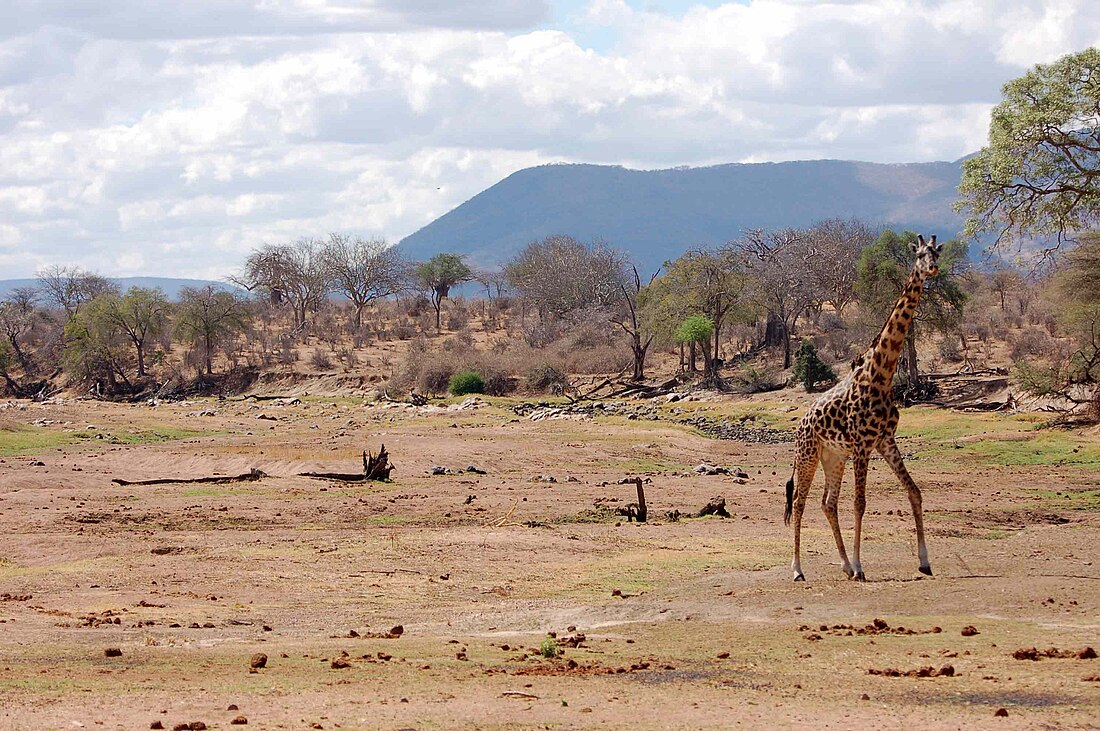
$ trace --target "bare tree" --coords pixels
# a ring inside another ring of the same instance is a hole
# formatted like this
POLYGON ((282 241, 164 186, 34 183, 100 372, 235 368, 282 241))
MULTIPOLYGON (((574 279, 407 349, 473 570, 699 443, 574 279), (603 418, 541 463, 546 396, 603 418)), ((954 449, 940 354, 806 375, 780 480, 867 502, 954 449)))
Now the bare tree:
POLYGON ((792 331, 798 319, 813 302, 817 291, 809 262, 814 255, 806 232, 789 228, 769 232, 763 229, 750 230, 740 239, 732 244, 732 248, 744 256, 751 279, 750 290, 752 299, 769 314, 770 321, 778 327, 784 355, 783 368, 789 368, 791 364, 791 343, 792 331))
POLYGON ((117 292, 117 285, 101 275, 89 272, 75 266, 53 265, 37 272, 39 286, 47 302, 64 311, 67 318, 71 318, 83 303, 87 302, 102 294, 117 292))
POLYGON ((362 323, 362 315, 366 307, 376 300, 395 295, 404 289, 406 280, 405 266, 398 251, 383 239, 364 240, 358 237, 332 233, 322 249, 321 256, 333 289, 347 297, 353 304, 355 328, 359 328, 362 323))
POLYGON ((309 313, 316 311, 320 304, 331 290, 327 263, 323 254, 324 244, 314 239, 302 238, 292 244, 266 245, 252 252, 246 260, 243 273, 229 280, 250 291, 259 290, 267 293, 273 303, 287 301, 292 307, 294 332, 305 334, 309 313))
POLYGON ((602 242, 582 243, 569 236, 557 235, 529 244, 505 269, 507 281, 525 300, 539 311, 540 315, 561 317, 571 312, 592 307, 605 307, 615 304, 622 295, 622 288, 627 281, 625 256, 602 242))
MULTIPOLYGON (((612 322, 619 325, 630 338, 631 348, 633 356, 633 373, 632 380, 637 381, 645 380, 644 370, 647 351, 654 339, 654 333, 644 326, 644 320, 640 320, 638 298, 643 288, 636 266, 631 266, 631 282, 620 285, 622 293, 619 312, 612 317, 612 322)), ((656 278, 658 273, 656 272, 649 278, 650 285, 656 278)))
POLYGON ((487 269, 475 271, 475 278, 485 289, 487 299, 491 302, 495 299, 500 300, 509 289, 508 284, 507 271, 504 269, 487 269))
POLYGON ((813 299, 830 304, 839 316, 845 307, 855 300, 855 286, 857 279, 856 263, 862 250, 874 242, 877 232, 864 222, 857 219, 828 219, 813 225, 806 233, 808 248, 803 258, 810 274, 815 289, 813 299))

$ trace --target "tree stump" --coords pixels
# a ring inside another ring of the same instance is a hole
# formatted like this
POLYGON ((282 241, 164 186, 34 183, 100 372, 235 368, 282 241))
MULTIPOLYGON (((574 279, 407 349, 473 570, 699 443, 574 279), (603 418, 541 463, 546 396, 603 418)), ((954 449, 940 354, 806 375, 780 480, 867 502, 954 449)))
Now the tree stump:
POLYGON ((387 481, 394 466, 389 461, 389 455, 383 443, 378 454, 374 455, 367 451, 363 451, 364 478, 368 480, 373 481, 387 481))

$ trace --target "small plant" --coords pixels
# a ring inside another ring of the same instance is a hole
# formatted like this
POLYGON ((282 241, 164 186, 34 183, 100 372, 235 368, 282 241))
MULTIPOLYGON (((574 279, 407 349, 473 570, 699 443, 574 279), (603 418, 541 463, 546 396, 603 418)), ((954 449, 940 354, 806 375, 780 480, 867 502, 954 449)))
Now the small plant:
POLYGON ((804 337, 795 355, 795 365, 792 377, 803 384, 807 391, 812 391, 819 384, 836 380, 836 375, 832 368, 820 358, 812 341, 804 337))
POLYGON ((316 370, 328 370, 332 368, 333 364, 332 360, 328 352, 327 352, 319 348, 314 350, 309 362, 316 370))
POLYGON ((448 390, 452 395, 459 396, 469 394, 477 394, 484 393, 485 389, 485 384, 483 378, 479 373, 472 371, 461 371, 450 377, 448 385, 448 390))
POLYGON ((540 645, 539 650, 541 656, 550 659, 557 657, 559 652, 557 641, 553 637, 547 636, 540 645))

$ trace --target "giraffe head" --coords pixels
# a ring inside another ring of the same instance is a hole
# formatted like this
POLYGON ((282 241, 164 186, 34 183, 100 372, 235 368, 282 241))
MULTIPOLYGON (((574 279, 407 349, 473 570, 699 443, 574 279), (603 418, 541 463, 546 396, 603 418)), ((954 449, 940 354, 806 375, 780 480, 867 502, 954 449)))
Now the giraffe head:
POLYGON ((943 248, 943 244, 937 245, 935 234, 927 243, 922 235, 918 235, 918 244, 909 244, 911 250, 916 254, 915 270, 920 272, 925 278, 938 275, 938 258, 943 248))

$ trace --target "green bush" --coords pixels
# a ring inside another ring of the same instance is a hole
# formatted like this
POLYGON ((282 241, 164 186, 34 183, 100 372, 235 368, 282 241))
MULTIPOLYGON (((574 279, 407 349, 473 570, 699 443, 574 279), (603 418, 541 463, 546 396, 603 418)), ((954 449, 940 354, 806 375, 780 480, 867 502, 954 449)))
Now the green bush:
POLYGON ((559 648, 557 642, 553 637, 547 636, 540 644, 539 653, 544 657, 550 659, 557 657, 559 653, 559 648))
POLYGON ((686 318, 677 329, 675 336, 676 341, 682 343, 702 343, 707 341, 713 333, 714 329, 714 325, 713 321, 706 317, 701 315, 693 315, 686 318))
POLYGON ((804 337, 795 355, 795 364, 793 374, 793 378, 804 385, 807 391, 813 391, 819 384, 833 381, 837 378, 834 370, 820 358, 812 341, 804 337))
POLYGON ((448 390, 452 395, 459 396, 469 394, 477 394, 484 393, 485 389, 485 384, 483 378, 479 373, 472 371, 463 371, 454 374, 449 378, 448 390))

